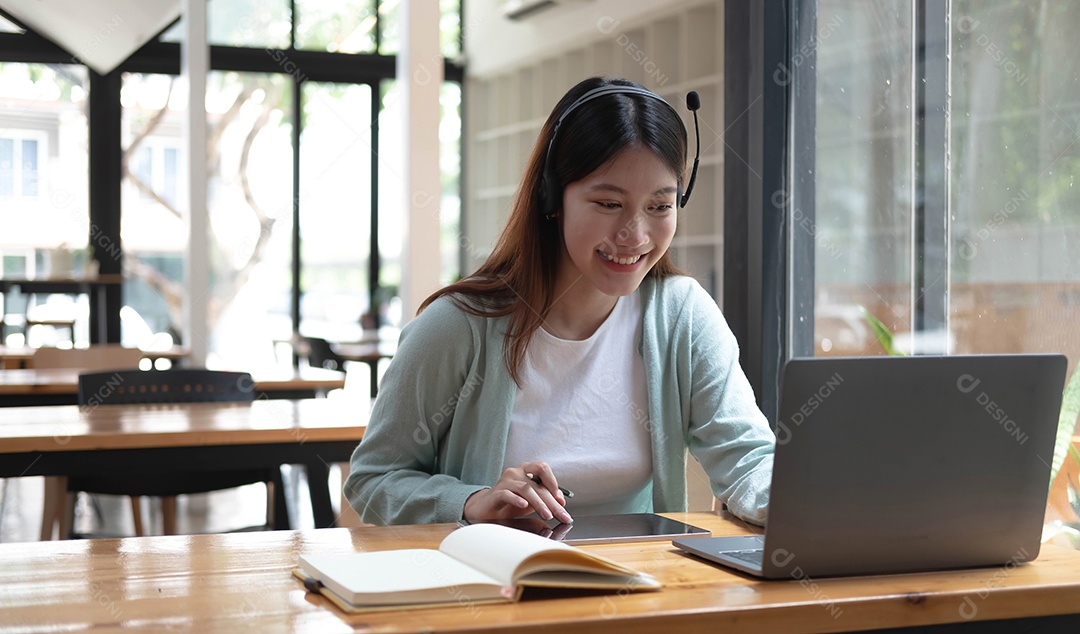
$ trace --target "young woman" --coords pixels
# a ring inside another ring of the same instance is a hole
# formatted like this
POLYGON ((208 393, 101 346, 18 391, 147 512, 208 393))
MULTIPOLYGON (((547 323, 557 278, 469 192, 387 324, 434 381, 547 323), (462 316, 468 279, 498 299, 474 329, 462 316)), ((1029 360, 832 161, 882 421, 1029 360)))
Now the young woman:
POLYGON ((508 518, 533 514, 570 523, 574 514, 685 511, 687 448, 706 469, 715 495, 736 515, 759 524, 765 523, 775 438, 739 365, 737 344, 714 300, 694 280, 675 269, 667 252, 675 231, 688 147, 686 130, 674 109, 656 95, 626 80, 591 78, 570 89, 548 118, 529 161, 508 222, 490 257, 474 274, 431 295, 402 333, 398 350, 383 379, 364 438, 353 455, 344 491, 363 521, 380 525, 508 518), (568 500, 559 485, 575 492, 568 500))

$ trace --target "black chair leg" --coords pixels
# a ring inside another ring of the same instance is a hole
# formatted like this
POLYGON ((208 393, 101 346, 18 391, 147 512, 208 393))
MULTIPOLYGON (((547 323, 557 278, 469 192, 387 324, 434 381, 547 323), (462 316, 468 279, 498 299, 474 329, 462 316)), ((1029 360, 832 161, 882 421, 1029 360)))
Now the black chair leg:
POLYGON ((275 470, 273 478, 274 498, 273 528, 276 530, 289 530, 291 526, 288 510, 285 488, 280 467, 275 470))
POLYGON ((306 464, 306 472, 315 524, 316 528, 326 528, 333 527, 336 519, 334 515, 329 494, 328 481, 329 471, 327 465, 321 461, 306 464))

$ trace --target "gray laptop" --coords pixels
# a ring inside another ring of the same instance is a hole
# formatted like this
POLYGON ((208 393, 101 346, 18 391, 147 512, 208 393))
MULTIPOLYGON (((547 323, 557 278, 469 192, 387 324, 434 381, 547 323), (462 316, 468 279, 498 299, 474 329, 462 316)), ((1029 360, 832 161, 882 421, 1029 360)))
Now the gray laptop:
POLYGON ((767 527, 764 536, 680 538, 671 543, 688 552, 753 575, 771 579, 887 573, 1001 565, 1032 560, 1038 555, 1067 358, 1057 354, 924 357, 800 358, 787 362, 782 378, 775 459, 767 527))

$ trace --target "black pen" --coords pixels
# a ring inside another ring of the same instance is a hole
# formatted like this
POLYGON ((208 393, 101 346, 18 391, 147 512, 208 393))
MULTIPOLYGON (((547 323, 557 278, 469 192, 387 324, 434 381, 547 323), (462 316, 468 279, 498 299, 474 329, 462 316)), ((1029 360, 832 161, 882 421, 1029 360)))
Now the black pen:
MULTIPOLYGON (((560 486, 559 491, 567 498, 574 498, 574 493, 568 489, 560 486)), ((532 481, 539 485, 543 485, 541 478, 537 475, 533 474, 530 477, 532 481)))

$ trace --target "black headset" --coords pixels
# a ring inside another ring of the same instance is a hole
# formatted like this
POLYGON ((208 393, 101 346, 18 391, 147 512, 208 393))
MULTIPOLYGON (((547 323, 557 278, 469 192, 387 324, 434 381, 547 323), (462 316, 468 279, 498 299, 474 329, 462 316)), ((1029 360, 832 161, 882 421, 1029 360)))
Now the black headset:
MULTIPOLYGON (((540 208, 546 216, 551 217, 557 209, 561 193, 556 176, 553 172, 553 150, 559 129, 564 120, 576 109, 583 104, 594 99, 608 95, 619 94, 642 95, 656 100, 670 108, 678 117, 678 112, 665 100, 657 94, 643 88, 632 86, 606 85, 588 91, 568 106, 559 117, 555 123, 545 158, 544 168, 539 185, 540 208)), ((700 154, 700 138, 697 111, 700 107, 700 99, 697 91, 690 91, 686 97, 687 108, 693 112, 695 129, 695 157, 691 173, 685 192, 680 189, 677 200, 679 208, 685 207, 690 198, 698 170, 700 154)))

